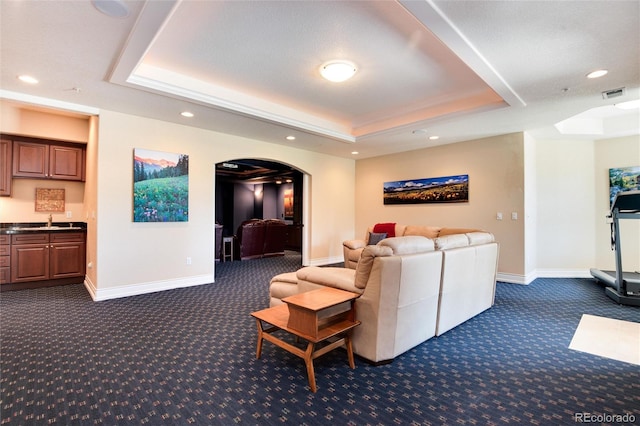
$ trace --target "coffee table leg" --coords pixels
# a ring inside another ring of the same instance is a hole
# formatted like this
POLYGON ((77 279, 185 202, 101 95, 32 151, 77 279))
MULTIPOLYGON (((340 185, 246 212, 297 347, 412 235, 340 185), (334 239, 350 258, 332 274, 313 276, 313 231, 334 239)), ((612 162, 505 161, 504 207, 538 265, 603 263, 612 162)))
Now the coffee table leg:
POLYGON ((258 359, 261 357, 261 353, 263 341, 263 328, 261 320, 260 320, 256 318, 257 327, 258 335, 257 342, 256 359, 258 359))
POLYGON ((310 390, 315 393, 316 391, 316 385, 314 369, 313 364, 313 360, 314 344, 309 341, 305 354, 304 359, 306 366, 307 371, 310 390))
POLYGON ((353 352, 351 336, 351 332, 349 332, 345 337, 345 345, 347 350, 349 365, 351 369, 355 369, 355 365, 353 352))

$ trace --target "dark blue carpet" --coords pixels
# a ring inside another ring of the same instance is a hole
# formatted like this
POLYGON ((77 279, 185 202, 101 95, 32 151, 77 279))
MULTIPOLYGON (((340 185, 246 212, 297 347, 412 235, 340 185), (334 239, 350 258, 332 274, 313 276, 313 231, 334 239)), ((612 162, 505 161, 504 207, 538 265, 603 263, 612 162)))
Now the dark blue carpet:
POLYGON ((349 369, 344 350, 336 350, 316 360, 317 394, 308 391, 304 361, 265 341, 262 359, 255 360, 256 329, 251 312, 268 306, 268 281, 274 274, 299 268, 299 256, 217 264, 215 284, 94 303, 81 285, 1 293, 0 299, 1 339, 1 424, 76 425, 99 424, 166 425, 269 424, 403 425, 574 424, 574 413, 588 413, 614 425, 614 415, 625 415, 640 423, 640 367, 567 349, 583 313, 640 323, 640 308, 619 306, 605 296, 602 287, 590 279, 540 279, 528 286, 498 283, 495 307, 439 337, 432 339, 397 358, 393 363, 376 367, 356 358, 356 370, 349 369))

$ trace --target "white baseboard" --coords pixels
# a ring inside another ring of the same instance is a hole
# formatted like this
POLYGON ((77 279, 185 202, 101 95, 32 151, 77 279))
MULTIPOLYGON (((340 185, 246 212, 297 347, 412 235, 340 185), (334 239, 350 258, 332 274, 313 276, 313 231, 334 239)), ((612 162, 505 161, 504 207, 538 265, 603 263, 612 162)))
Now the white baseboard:
POLYGON ((102 289, 97 289, 86 276, 85 279, 85 285, 91 296, 94 301, 101 301, 138 295, 174 289, 214 283, 214 276, 210 274, 203 275, 170 280, 166 280, 128 285, 102 289))
POLYGON ((584 270, 576 270, 554 269, 537 269, 536 272, 537 277, 544 278, 591 278, 592 276, 588 269, 584 270))
POLYGON ((526 275, 522 275, 497 272, 497 281, 509 283, 528 285, 537 278, 592 278, 589 270, 542 269, 541 269, 538 269, 526 275))
POLYGON ((535 277, 526 276, 522 275, 507 273, 502 273, 498 272, 496 277, 497 281, 515 284, 528 285, 535 277))

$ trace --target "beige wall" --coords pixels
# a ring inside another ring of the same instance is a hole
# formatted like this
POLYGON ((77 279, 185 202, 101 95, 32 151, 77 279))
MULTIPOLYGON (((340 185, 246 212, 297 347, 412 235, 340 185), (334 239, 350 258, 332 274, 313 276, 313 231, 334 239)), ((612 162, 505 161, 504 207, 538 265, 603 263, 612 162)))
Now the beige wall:
POLYGON ((524 135, 518 133, 447 145, 368 159, 358 160, 356 164, 356 199, 355 238, 363 238, 367 227, 378 222, 394 222, 406 224, 480 228, 494 233, 501 246, 498 272, 518 282, 524 275, 524 135), (469 174, 469 203, 397 205, 384 205, 382 197, 383 182, 454 175, 469 174), (503 212, 503 221, 496 220, 496 212, 503 212), (518 214, 518 220, 511 220, 512 211, 518 214))
POLYGON ((87 224, 86 247, 87 245, 86 260, 86 280, 88 288, 96 288, 97 278, 97 264, 96 262, 98 249, 96 216, 97 208, 97 175, 99 167, 98 162, 98 143, 99 117, 93 116, 90 121, 87 149, 86 150, 86 161, 88 165, 86 173, 83 212, 82 216, 87 224))
POLYGON ((86 143, 88 139, 89 129, 89 121, 88 117, 77 114, 58 112, 54 113, 50 110, 41 110, 26 109, 17 104, 3 100, 0 103, 0 127, 4 133, 19 134, 25 136, 37 137, 75 142, 86 143))
MULTIPOLYGON (((367 226, 382 221, 427 225, 477 227, 492 231, 501 244, 499 279, 527 283, 537 276, 589 276, 588 268, 612 269, 614 265, 605 215, 608 211, 608 168, 640 165, 640 136, 594 141, 536 140, 528 134, 512 134, 380 157, 354 161, 104 110, 99 117, 82 118, 29 112, 2 103, 1 132, 87 142, 87 183, 15 179, 12 197, 0 197, 0 221, 45 221, 46 217, 34 212, 35 187, 66 188, 67 206, 75 220, 87 221, 87 283, 95 298, 104 299, 213 281, 214 164, 218 162, 247 157, 270 159, 288 163, 307 173, 305 191, 309 199, 305 214, 306 264, 324 264, 342 261, 341 241, 363 235, 367 226), (131 222, 132 156, 135 147, 190 154, 190 222, 169 224, 138 224, 131 222), (382 205, 382 184, 387 181, 451 175, 468 173, 470 180, 470 203, 387 206, 382 205), (495 219, 497 211, 504 213, 502 222, 495 219), (518 213, 518 220, 511 220, 511 212, 518 213), (192 257, 192 265, 186 265, 186 257, 192 257)), ((640 270, 640 221, 622 221, 623 262, 625 270, 640 270)))
POLYGON ((97 184, 97 277, 94 291, 97 299, 115 297, 149 291, 212 282, 214 275, 213 236, 215 163, 245 157, 279 160, 310 174, 307 195, 310 201, 304 230, 308 232, 307 256, 310 263, 328 263, 342 261, 342 241, 353 234, 354 199, 354 161, 194 128, 102 110, 100 115, 97 184), (132 168, 134 147, 189 154, 189 221, 185 223, 132 223, 132 168), (191 257, 192 265, 186 265, 186 257, 191 257))
MULTIPOLYGON (((84 207, 84 184, 80 182, 54 181, 38 179, 18 178, 12 181, 12 197, 0 197, 0 222, 46 222, 49 214, 35 211, 35 188, 56 188, 65 189, 65 210, 71 212, 71 219, 67 218, 66 213, 52 213, 53 221, 84 221, 83 211, 84 207)), ((14 104, 2 101, 0 105, 0 132, 5 133, 76 142, 86 142, 89 134, 89 118, 75 115, 63 114, 54 114, 41 111, 33 111, 21 108, 14 104)))

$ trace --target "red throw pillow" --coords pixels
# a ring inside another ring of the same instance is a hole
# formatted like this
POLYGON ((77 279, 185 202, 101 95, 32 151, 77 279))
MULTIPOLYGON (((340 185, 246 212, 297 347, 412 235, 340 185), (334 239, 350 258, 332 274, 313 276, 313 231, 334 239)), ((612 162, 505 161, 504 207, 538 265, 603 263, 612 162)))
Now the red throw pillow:
POLYGON ((389 237, 395 237, 395 223, 379 223, 375 225, 374 224, 373 232, 376 233, 386 233, 388 238, 389 237))

